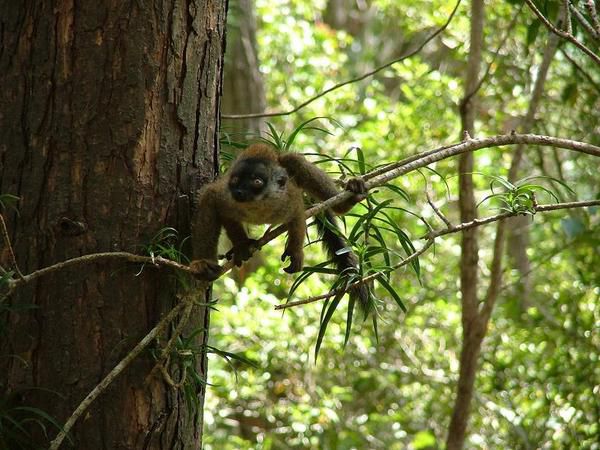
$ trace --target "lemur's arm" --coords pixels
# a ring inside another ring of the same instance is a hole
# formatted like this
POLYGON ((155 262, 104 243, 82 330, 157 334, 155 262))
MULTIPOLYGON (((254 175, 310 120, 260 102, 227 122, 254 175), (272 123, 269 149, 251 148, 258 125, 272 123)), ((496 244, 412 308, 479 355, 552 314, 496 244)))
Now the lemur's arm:
POLYGON ((218 196, 215 194, 219 184, 213 183, 201 189, 198 195, 196 205, 191 224, 191 232, 194 259, 189 266, 196 272, 198 277, 208 280, 215 280, 221 273, 221 269, 218 264, 217 255, 217 251, 218 241, 222 225, 219 219, 218 212, 218 196))

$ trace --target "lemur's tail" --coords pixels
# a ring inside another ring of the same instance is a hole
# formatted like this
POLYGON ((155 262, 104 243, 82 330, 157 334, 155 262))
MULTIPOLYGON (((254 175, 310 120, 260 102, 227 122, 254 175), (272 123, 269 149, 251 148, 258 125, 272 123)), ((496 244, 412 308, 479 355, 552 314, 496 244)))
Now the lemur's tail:
MULTIPOLYGON (((335 264, 340 277, 349 277, 350 275, 358 273, 358 258, 351 248, 339 229, 336 218, 332 212, 326 211, 324 217, 320 215, 316 217, 316 221, 319 235, 328 254, 335 264)), ((371 303, 370 287, 369 283, 361 283, 349 289, 349 295, 357 301, 361 310, 366 318, 370 311, 372 302, 371 303)))

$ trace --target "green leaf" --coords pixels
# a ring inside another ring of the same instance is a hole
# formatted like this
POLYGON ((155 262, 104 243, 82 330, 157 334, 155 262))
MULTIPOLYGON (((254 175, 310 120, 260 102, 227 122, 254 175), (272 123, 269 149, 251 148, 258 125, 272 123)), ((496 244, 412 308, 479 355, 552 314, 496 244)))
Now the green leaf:
POLYGON ((403 302, 398 294, 383 276, 382 277, 381 275, 376 277, 376 278, 381 285, 385 288, 395 301, 403 312, 406 313, 407 309, 403 302))
POLYGON ((353 314, 355 306, 356 300, 354 296, 350 296, 348 304, 348 307, 347 316, 345 333, 344 342, 344 347, 346 347, 350 337, 353 318, 353 314))
MULTIPOLYGON (((322 318, 316 343, 315 350, 315 362, 317 359, 319 350, 321 346, 325 333, 328 324, 332 316, 340 302, 345 293, 343 292, 338 292, 335 296, 331 302, 322 318)), ((323 312, 327 306, 328 305, 324 305, 323 312)))
POLYGON ((312 129, 314 130, 318 130, 330 135, 333 134, 321 128, 313 127, 308 127, 306 126, 315 121, 323 119, 331 122, 341 127, 341 124, 334 119, 324 116, 317 116, 319 117, 314 117, 303 122, 294 129, 290 134, 284 146, 280 148, 286 151, 289 151, 298 134, 304 130, 308 130, 312 129))
POLYGON ((235 353, 222 350, 212 346, 206 346, 208 352, 215 354, 224 358, 229 358, 235 360, 253 367, 259 369, 259 365, 255 362, 239 353, 235 353))
POLYGON ((7 209, 11 208, 16 210, 16 206, 18 202, 20 199, 20 197, 10 194, 0 194, 0 207, 3 209, 7 209))
POLYGON ((541 22, 537 17, 532 20, 531 24, 527 27, 526 42, 526 53, 528 53, 529 49, 536 40, 539 33, 541 22))

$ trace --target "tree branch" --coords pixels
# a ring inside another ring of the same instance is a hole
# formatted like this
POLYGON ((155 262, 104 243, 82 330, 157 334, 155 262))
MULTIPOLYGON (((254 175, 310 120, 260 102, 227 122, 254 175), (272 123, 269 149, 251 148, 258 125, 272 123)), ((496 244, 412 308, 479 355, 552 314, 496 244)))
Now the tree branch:
POLYGON ((296 306, 310 303, 329 298, 338 294, 346 292, 352 288, 372 281, 383 274, 391 272, 407 265, 424 253, 434 242, 434 239, 429 239, 419 250, 413 253, 403 260, 386 271, 378 271, 359 280, 350 284, 344 288, 337 289, 321 295, 279 305, 275 305, 274 310, 280 310, 290 308, 296 306))
POLYGON ((600 84, 597 83, 586 70, 577 63, 562 47, 560 50, 564 57, 574 66, 577 71, 583 75, 594 88, 600 95, 600 84))
POLYGON ((595 0, 586 0, 585 5, 587 9, 593 24, 595 30, 598 36, 600 36, 600 22, 594 1, 595 0))
POLYGON ((290 115, 297 112, 311 103, 335 90, 347 85, 358 82, 364 79, 372 76, 396 63, 400 62, 413 56, 420 52, 426 45, 446 29, 452 20, 462 0, 458 0, 453 10, 445 23, 433 33, 429 36, 415 49, 364 74, 355 78, 339 83, 329 88, 310 98, 299 105, 288 111, 282 112, 263 113, 243 114, 234 115, 222 114, 220 118, 227 119, 242 119, 268 117, 283 116, 290 115))
MULTIPOLYGON (((521 134, 514 133, 507 135, 498 135, 485 138, 469 139, 457 144, 445 146, 415 155, 398 162, 390 164, 366 174, 363 178, 367 180, 366 185, 368 191, 403 175, 431 164, 460 154, 472 152, 485 148, 500 147, 517 144, 543 145, 561 148, 600 157, 600 147, 587 143, 560 138, 531 134, 521 134)), ((309 218, 346 200, 352 195, 350 192, 344 191, 325 201, 321 202, 306 210, 305 216, 309 218)), ((258 246, 261 247, 286 231, 286 227, 282 225, 266 232, 258 241, 258 246)), ((222 266, 223 273, 233 268, 233 263, 229 261, 222 266)))
POLYGON ((524 0, 529 7, 534 13, 550 31, 556 34, 562 38, 572 43, 589 56, 596 64, 600 65, 600 57, 579 41, 572 35, 558 28, 551 23, 539 10, 531 0, 524 0))
MULTIPOLYGON (((518 144, 543 145, 566 149, 595 156, 600 158, 600 147, 586 143, 567 139, 531 134, 518 134, 514 133, 509 135, 498 135, 485 138, 469 139, 460 143, 441 147, 412 156, 398 162, 386 165, 365 175, 367 189, 373 189, 405 174, 439 161, 461 154, 472 152, 482 149, 518 144)), ((150 257, 124 252, 107 252, 86 255, 61 262, 35 271, 18 279, 9 280, 9 295, 14 289, 31 282, 44 275, 73 266, 100 262, 111 259, 122 259, 129 262, 147 264, 151 267, 162 266, 184 271, 193 275, 194 273, 189 266, 160 257, 150 257)), ((308 209, 305 214, 307 218, 315 215, 340 203, 349 198, 353 194, 343 191, 337 195, 308 209)), ((263 246, 286 230, 285 226, 280 226, 265 233, 259 240, 259 246, 263 246)), ((229 261, 222 265, 224 273, 233 267, 233 263, 229 261)))
MULTIPOLYGON (((507 219, 507 218, 524 215, 521 213, 513 212, 504 213, 480 219, 476 219, 443 229, 431 231, 422 237, 428 241, 417 251, 413 253, 408 257, 392 267, 390 270, 377 272, 365 277, 360 280, 350 284, 346 288, 333 290, 327 293, 304 299, 274 306, 274 310, 282 310, 323 300, 349 290, 354 287, 374 280, 381 275, 398 269, 409 264, 415 259, 422 255, 434 242, 439 237, 460 232, 507 219)), ((600 206, 600 200, 589 200, 585 201, 581 201, 552 204, 539 205, 534 208, 535 213, 539 212, 541 213, 564 209, 568 209, 581 208, 593 206, 600 206)))
MULTIPOLYGON (((464 230, 477 227, 501 220, 511 217, 523 215, 522 213, 514 212, 507 212, 480 219, 477 219, 444 229, 428 233, 423 237, 429 239, 434 239, 438 237, 464 230)), ((533 212, 545 212, 563 209, 582 208, 592 206, 600 206, 600 200, 587 200, 585 201, 569 202, 553 204, 539 205, 533 208, 533 212)))
POLYGON ((10 264, 11 264, 16 274, 18 275, 19 279, 23 280, 24 277, 19 268, 17 263, 13 249, 11 243, 7 228, 4 218, 2 214, 0 214, 0 221, 1 233, 9 255, 10 260, 10 264))
POLYGON ((577 20, 583 27, 592 37, 596 39, 600 39, 600 31, 598 32, 594 29, 577 8, 572 4, 570 4, 570 10, 576 18, 577 20))
POLYGON ((161 257, 151 257, 133 254, 126 252, 101 252, 82 256, 63 261, 35 271, 27 275, 22 276, 18 279, 13 279, 9 280, 9 289, 8 294, 11 294, 16 288, 29 283, 45 275, 74 266, 103 262, 112 259, 121 259, 129 262, 146 264, 152 267, 158 267, 162 266, 184 271, 193 274, 189 266, 161 257))
POLYGON ((504 36, 497 47, 493 55, 492 59, 487 66, 486 70, 484 74, 472 89, 464 97, 462 101, 465 102, 469 101, 479 90, 483 84, 489 76, 492 68, 500 51, 505 44, 509 37, 513 35, 513 30, 522 11, 524 5, 521 5, 515 13, 508 26, 506 27, 504 36))

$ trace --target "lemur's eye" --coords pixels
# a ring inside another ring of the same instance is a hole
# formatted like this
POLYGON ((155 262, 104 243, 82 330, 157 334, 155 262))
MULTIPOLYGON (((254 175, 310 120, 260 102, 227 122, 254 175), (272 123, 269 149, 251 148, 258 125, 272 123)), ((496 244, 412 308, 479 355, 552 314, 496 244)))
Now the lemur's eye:
POLYGON ((264 185, 264 181, 260 178, 255 178, 253 181, 253 185, 256 187, 260 187, 264 185))

